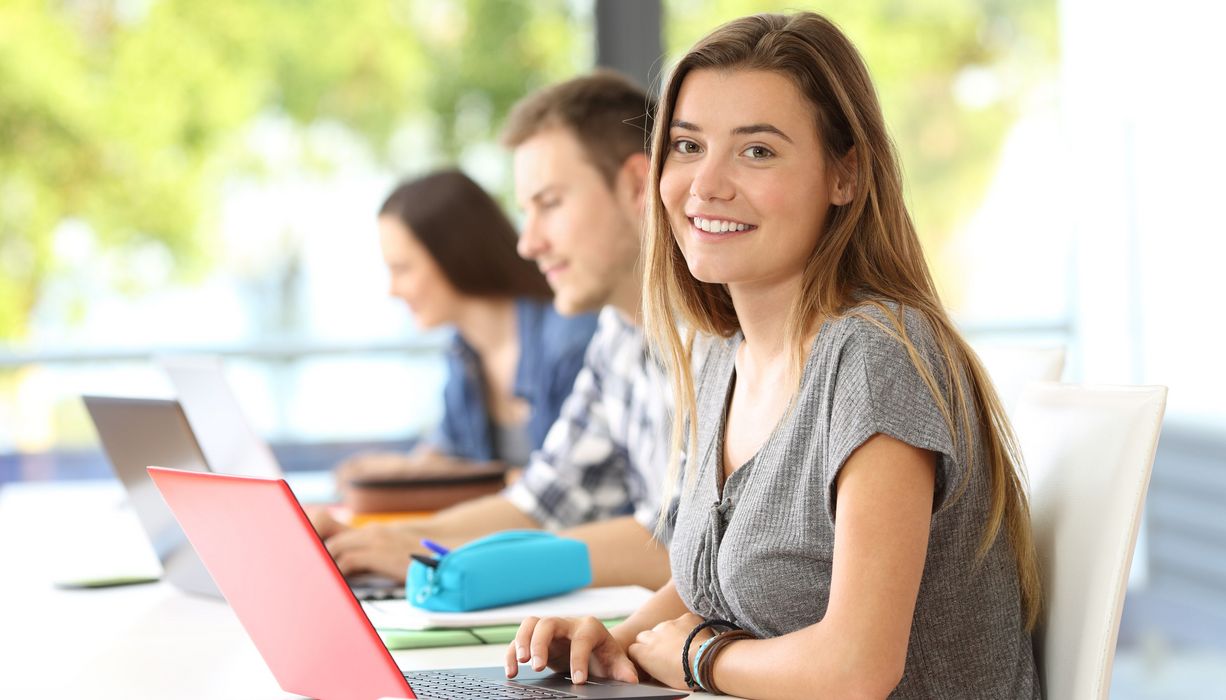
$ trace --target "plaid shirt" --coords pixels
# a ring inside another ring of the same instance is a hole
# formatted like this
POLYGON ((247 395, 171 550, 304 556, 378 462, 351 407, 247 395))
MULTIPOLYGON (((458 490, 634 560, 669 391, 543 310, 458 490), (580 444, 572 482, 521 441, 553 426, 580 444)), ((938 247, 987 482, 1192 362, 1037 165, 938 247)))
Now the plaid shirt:
POLYGON ((521 479, 503 493, 508 500, 546 527, 562 528, 630 514, 648 530, 655 531, 668 461, 671 395, 664 369, 648 354, 642 330, 627 321, 619 311, 607 306, 600 314, 597 327, 572 390, 540 449, 534 453, 521 479))
POLYGON ((518 466, 523 466, 527 451, 540 447, 571 391, 577 374, 583 365, 587 346, 595 330, 597 319, 595 315, 562 316, 555 311, 550 301, 522 298, 515 301, 517 331, 520 349, 513 389, 514 396, 527 401, 530 413, 525 426, 527 441, 525 453, 517 461, 497 452, 494 428, 486 398, 488 393, 479 356, 457 332, 446 355, 448 377, 443 395, 445 408, 442 421, 428 442, 441 453, 469 460, 482 461, 497 459, 518 466))

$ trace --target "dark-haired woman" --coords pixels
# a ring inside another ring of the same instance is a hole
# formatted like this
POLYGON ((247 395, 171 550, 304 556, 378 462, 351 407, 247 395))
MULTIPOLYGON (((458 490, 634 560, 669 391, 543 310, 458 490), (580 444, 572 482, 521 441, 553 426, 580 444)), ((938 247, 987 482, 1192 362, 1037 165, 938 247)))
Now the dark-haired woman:
POLYGON ((570 392, 595 326, 594 315, 562 316, 552 307, 552 292, 537 267, 516 255, 517 234, 497 203, 476 183, 459 171, 446 170, 400 184, 385 200, 378 217, 380 247, 389 272, 389 294, 406 302, 420 328, 454 327, 455 334, 447 354, 448 377, 444 393, 444 417, 438 429, 411 454, 367 453, 348 459, 337 472, 341 483, 357 477, 395 477, 423 467, 436 468, 451 464, 497 462, 520 467, 541 443, 570 392))

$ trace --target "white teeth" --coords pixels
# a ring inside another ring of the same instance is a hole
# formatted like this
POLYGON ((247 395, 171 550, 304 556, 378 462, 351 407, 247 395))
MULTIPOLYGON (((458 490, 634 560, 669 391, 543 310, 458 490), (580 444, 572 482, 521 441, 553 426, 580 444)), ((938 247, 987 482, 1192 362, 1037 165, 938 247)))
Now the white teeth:
POLYGON ((752 227, 750 225, 721 220, 711 220, 695 217, 692 220, 695 227, 703 231, 711 233, 720 233, 732 231, 745 231, 752 227))

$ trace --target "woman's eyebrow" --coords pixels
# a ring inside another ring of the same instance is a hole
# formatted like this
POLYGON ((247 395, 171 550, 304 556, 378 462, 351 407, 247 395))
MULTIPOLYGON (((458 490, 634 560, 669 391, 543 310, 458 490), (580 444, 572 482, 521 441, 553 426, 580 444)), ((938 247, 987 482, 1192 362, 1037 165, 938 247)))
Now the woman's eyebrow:
POLYGON ((762 123, 745 126, 737 127, 733 129, 731 133, 735 135, 749 135, 761 133, 769 133, 777 135, 790 143, 793 143, 792 139, 779 129, 771 124, 762 123))
MULTIPOLYGON (((730 133, 734 135, 749 135, 763 133, 769 133, 777 135, 790 143, 794 141, 782 131, 773 125, 766 123, 759 123, 733 128, 730 133)), ((699 133, 703 130, 696 124, 682 120, 672 120, 671 127, 699 133)))

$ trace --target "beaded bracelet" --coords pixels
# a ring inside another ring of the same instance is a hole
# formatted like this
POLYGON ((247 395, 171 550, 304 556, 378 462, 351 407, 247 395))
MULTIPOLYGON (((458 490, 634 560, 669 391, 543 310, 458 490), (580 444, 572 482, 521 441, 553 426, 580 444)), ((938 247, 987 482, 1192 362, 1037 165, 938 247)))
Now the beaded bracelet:
POLYGON ((710 644, 704 651, 700 664, 696 664, 695 682, 703 689, 712 694, 718 695, 723 694, 714 683, 713 674, 713 667, 716 658, 727 646, 736 641, 757 638, 751 633, 740 628, 733 630, 729 630, 721 633, 709 640, 710 644))
POLYGON ((704 629, 716 627, 722 627, 728 630, 737 630, 741 628, 728 620, 705 620, 694 627, 688 635, 684 643, 681 656, 681 665, 683 669, 683 678, 688 688, 692 690, 699 689, 691 672, 689 654, 691 643, 698 633, 704 629))

